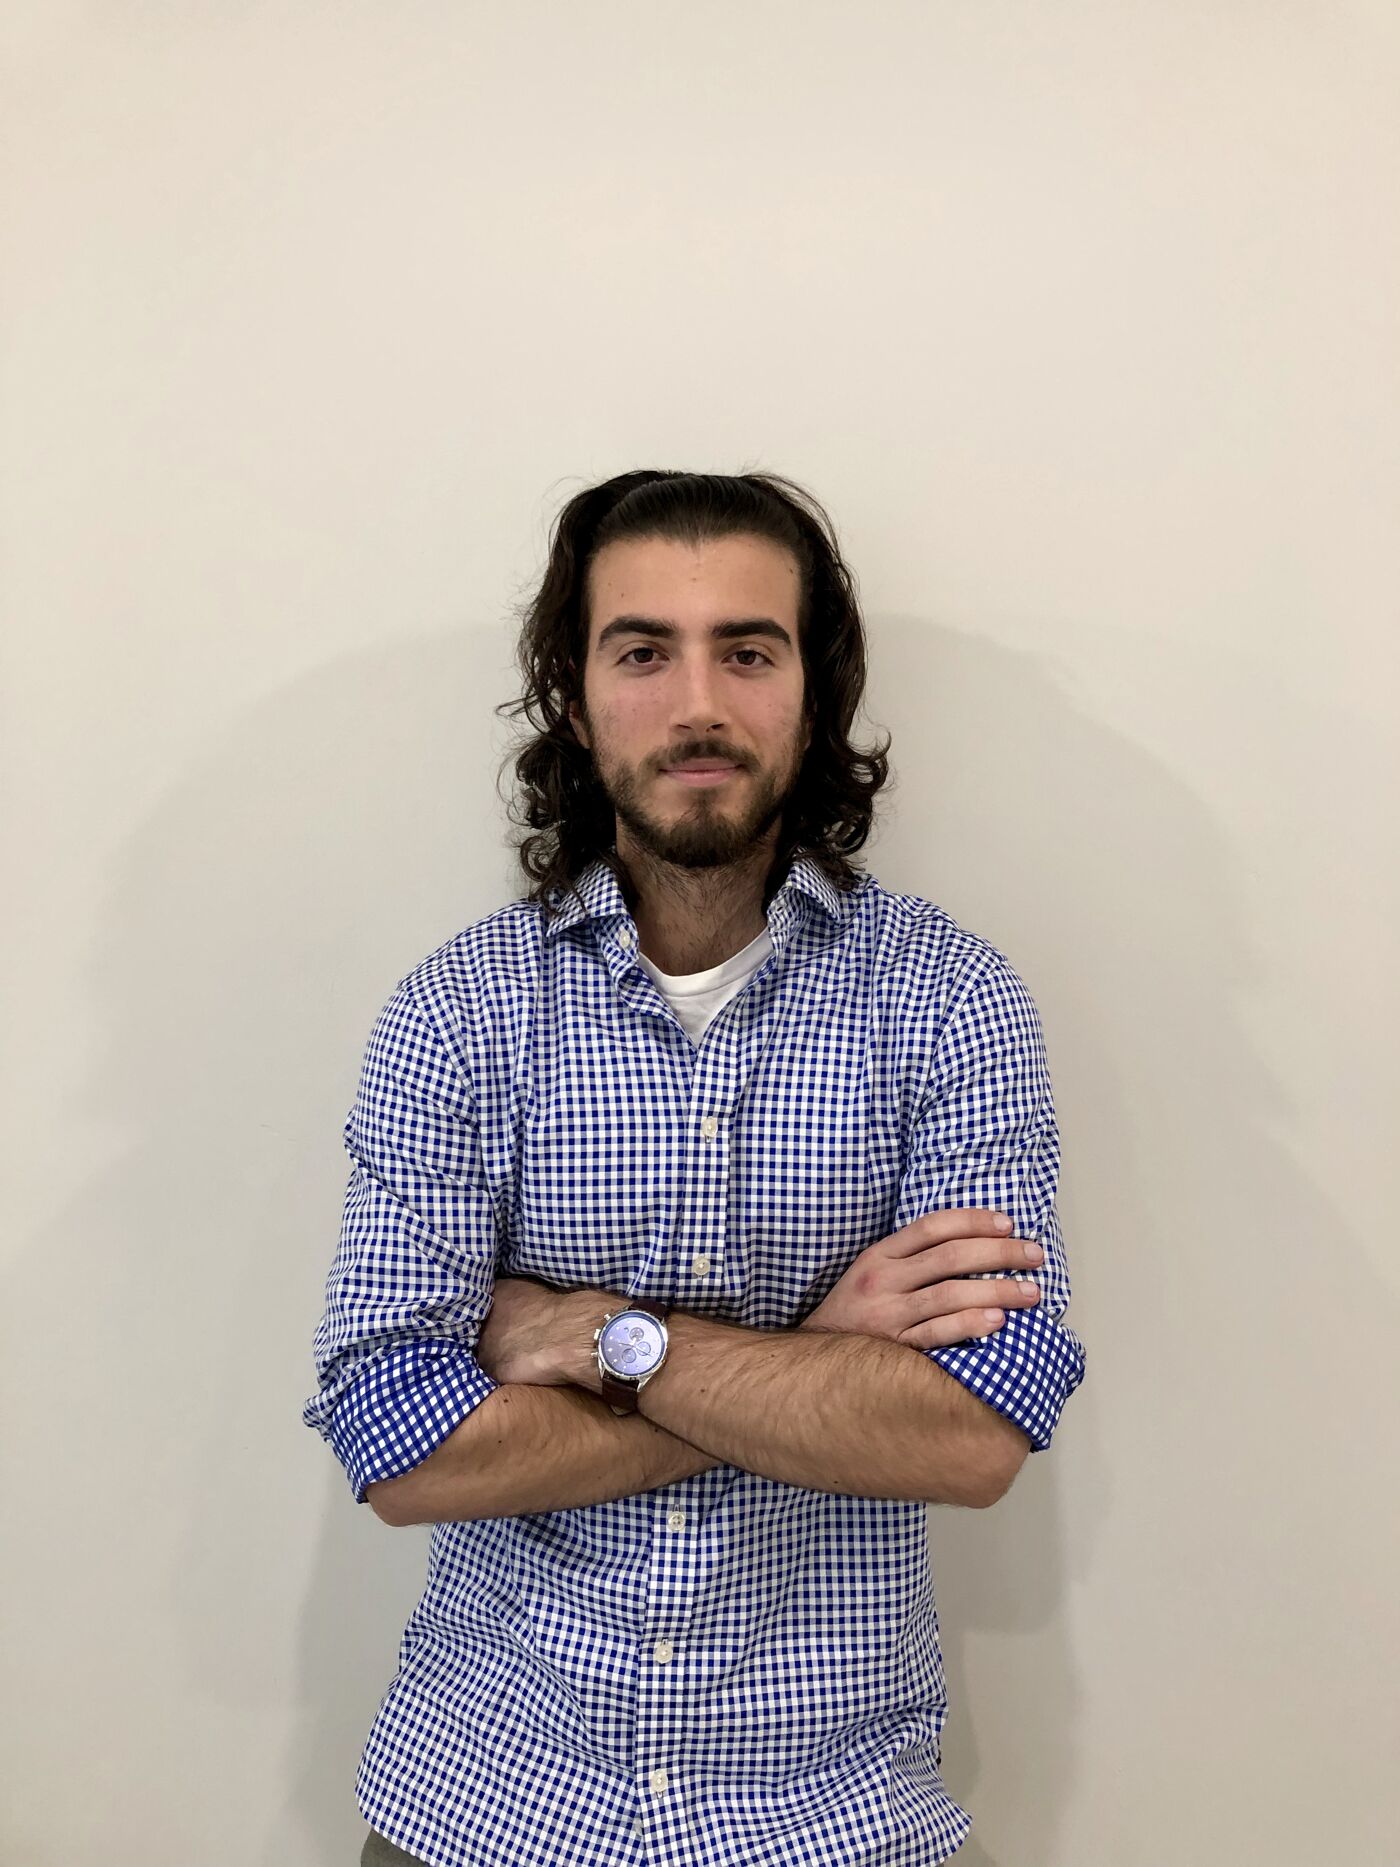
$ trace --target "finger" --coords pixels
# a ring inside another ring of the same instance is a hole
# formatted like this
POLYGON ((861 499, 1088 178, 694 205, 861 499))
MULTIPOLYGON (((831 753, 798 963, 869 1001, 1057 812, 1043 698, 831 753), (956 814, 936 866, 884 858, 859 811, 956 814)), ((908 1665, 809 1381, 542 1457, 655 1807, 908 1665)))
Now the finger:
POLYGON ((977 1308, 1011 1307, 1032 1308, 1043 1299, 1040 1287, 1031 1280, 1000 1279, 992 1281, 970 1280, 944 1280, 927 1288, 913 1292, 908 1299, 910 1316, 919 1321, 951 1315, 977 1308))
POLYGON ((1009 1216, 994 1209, 953 1209, 923 1214, 890 1236, 891 1255, 900 1256, 953 1239, 972 1235, 992 1237, 1008 1235, 1011 1223, 1009 1216))
POLYGON ((917 1348, 935 1348, 952 1346, 962 1342, 986 1338, 997 1333, 1005 1324, 1006 1313, 999 1308, 989 1309, 978 1308, 958 1312, 952 1315, 934 1318, 903 1331, 896 1339, 902 1344, 917 1348))
POLYGON ((939 1244, 926 1246, 907 1261, 926 1280, 1003 1272, 1009 1270, 1023 1271, 1030 1266, 1037 1266, 1044 1261, 1044 1251, 1036 1241, 1018 1238, 957 1237, 939 1244))

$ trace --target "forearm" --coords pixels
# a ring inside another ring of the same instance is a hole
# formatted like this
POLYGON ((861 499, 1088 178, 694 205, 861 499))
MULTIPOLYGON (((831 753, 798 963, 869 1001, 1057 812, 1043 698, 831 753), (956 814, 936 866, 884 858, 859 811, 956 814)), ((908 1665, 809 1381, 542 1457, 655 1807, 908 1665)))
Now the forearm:
POLYGON ((845 1494, 981 1506, 1002 1495, 1029 1449, 1026 1436, 924 1356, 901 1344, 863 1335, 801 1330, 756 1332, 674 1310, 668 1319, 672 1347, 662 1368, 641 1390, 639 1406, 645 1418, 727 1463, 792 1485, 845 1494))
POLYGON ((385 1521, 397 1525, 493 1518, 575 1508, 643 1492, 692 1476, 725 1461, 696 1447, 640 1414, 616 1417, 604 1401, 576 1387, 506 1383, 483 1400, 421 1464, 398 1477, 367 1486, 366 1499, 385 1521))

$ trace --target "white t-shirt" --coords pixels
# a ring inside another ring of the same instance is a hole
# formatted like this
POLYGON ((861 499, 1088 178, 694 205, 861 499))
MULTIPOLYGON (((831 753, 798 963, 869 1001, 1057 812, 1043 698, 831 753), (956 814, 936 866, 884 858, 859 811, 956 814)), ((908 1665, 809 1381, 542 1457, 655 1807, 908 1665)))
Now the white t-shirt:
POLYGON ((663 972, 639 950, 637 956, 698 1047, 706 1026, 725 1004, 736 995, 762 964, 772 950, 771 936, 766 926, 747 946, 715 967, 685 975, 670 975, 663 972))

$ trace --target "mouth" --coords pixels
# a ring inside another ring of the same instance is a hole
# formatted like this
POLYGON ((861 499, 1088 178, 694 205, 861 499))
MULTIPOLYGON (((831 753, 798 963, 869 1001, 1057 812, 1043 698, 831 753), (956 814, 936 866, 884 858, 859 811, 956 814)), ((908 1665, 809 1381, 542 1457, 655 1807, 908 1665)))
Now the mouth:
POLYGON ((741 768, 735 764, 719 761, 697 761, 666 769, 663 775, 691 788, 715 786, 738 774, 741 768))

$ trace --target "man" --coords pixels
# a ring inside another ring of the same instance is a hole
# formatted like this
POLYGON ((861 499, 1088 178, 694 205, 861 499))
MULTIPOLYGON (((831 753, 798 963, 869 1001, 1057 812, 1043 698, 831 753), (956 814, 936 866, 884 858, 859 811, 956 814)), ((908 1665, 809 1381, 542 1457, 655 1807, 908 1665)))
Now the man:
POLYGON ((946 1703, 929 1564, 926 1504, 990 1505, 1049 1437, 1082 1372, 1057 1216, 1058 1134, 1037 1009, 1004 955, 926 900, 889 892, 848 860, 866 839, 889 748, 860 754, 847 738, 865 682, 864 636, 853 584, 821 506, 786 479, 632 472, 581 493, 561 511, 519 648, 532 738, 516 756, 531 892, 466 929, 403 978, 375 1023, 345 1138, 353 1168, 315 1352, 322 1385, 304 1413, 343 1461, 355 1493, 389 1525, 432 1524, 428 1577, 360 1762, 356 1796, 370 1827, 361 1860, 449 1867, 571 1867, 575 1863, 908 1863, 946 1860, 971 1828, 937 1775, 946 1703))

